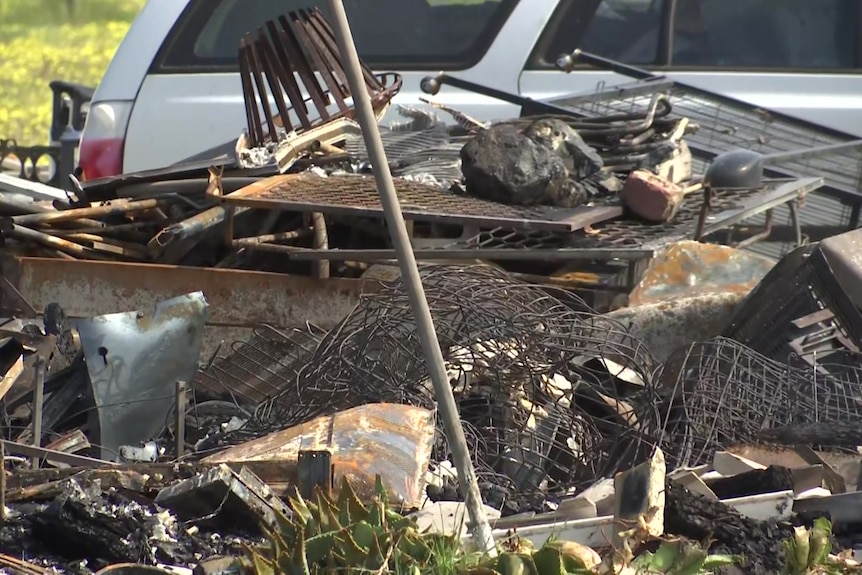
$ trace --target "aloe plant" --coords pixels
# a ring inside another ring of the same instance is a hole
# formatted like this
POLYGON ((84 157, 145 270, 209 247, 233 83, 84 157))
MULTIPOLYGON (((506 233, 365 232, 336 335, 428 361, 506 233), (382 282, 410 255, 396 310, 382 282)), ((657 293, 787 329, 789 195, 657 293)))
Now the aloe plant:
POLYGON ((326 571, 366 570, 378 572, 392 572, 415 575, 433 566, 447 552, 454 555, 460 550, 460 542, 453 536, 420 534, 414 521, 391 510, 385 489, 378 475, 372 500, 367 507, 361 502, 348 482, 343 480, 337 501, 333 501, 317 488, 312 501, 307 501, 297 492, 288 500, 294 512, 293 519, 278 514, 278 530, 264 529, 267 544, 244 548, 249 569, 258 575, 312 575, 326 571))
MULTIPOLYGON (((325 573, 363 572, 380 574, 415 575, 599 575, 613 570, 602 564, 599 555, 588 547, 572 542, 551 539, 537 550, 527 541, 519 541, 492 558, 465 553, 458 537, 431 533, 420 533, 414 521, 391 510, 385 489, 378 475, 372 499, 368 505, 362 503, 347 481, 343 480, 337 500, 332 500, 317 488, 311 500, 305 500, 297 491, 288 499, 294 515, 290 518, 277 513, 277 529, 264 529, 266 544, 244 547, 246 570, 257 575, 321 575, 325 573)), ((711 572, 715 568, 735 562, 735 557, 711 556, 695 544, 679 541, 663 543, 655 553, 646 553, 624 564, 622 573, 689 575, 711 572)))

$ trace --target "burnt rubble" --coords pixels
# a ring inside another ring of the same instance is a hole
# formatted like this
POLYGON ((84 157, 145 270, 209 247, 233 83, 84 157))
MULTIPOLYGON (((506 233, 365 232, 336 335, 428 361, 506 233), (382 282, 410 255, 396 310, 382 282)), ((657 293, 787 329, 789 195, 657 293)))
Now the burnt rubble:
MULTIPOLYGON (((745 555, 744 572, 776 573, 793 526, 829 516, 835 520, 836 548, 853 549, 862 530, 850 512, 858 508, 862 409, 862 325, 858 316, 862 269, 852 254, 862 241, 859 229, 805 243, 802 202, 849 193, 848 174, 800 163, 767 171, 755 187, 718 186, 708 177, 711 158, 747 143, 794 149, 789 134, 814 143, 834 143, 838 135, 782 117, 757 123, 751 106, 644 73, 642 82, 551 102, 521 101, 521 118, 485 124, 434 101, 429 109, 401 108, 405 121, 380 130, 482 499, 500 540, 517 535, 539 545, 553 533, 594 548, 620 543, 619 521, 643 521, 645 532, 713 542, 713 550, 745 555), (793 235, 780 262, 745 249, 771 238, 775 209, 787 207, 793 235), (455 127, 440 120, 440 112, 454 116, 455 127), (721 130, 732 113, 734 134, 721 130)), ((462 488, 397 258, 331 29, 319 11, 300 9, 244 37, 240 56, 248 129, 228 158, 206 158, 166 169, 74 184, 66 200, 0 195, 3 272, 0 283, 0 354, 0 496, 0 567, 23 559, 33 569, 89 573, 121 562, 192 570, 217 555, 232 556, 292 512, 287 495, 346 480, 361 500, 375 497, 378 476, 388 499, 403 514, 460 506, 462 488), (332 69, 318 80, 308 62, 285 51, 295 44, 332 69)), ((400 78, 361 70, 378 121, 401 86, 400 78)), ((443 76, 434 81, 480 92, 484 88, 443 76)), ((849 166, 850 150, 828 152, 849 166)))

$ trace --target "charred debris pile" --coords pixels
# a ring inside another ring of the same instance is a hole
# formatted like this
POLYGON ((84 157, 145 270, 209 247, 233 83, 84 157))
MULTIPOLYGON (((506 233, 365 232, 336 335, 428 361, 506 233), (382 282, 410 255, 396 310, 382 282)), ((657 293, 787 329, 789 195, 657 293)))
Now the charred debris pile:
MULTIPOLYGON (((499 540, 517 535, 540 545, 553 533, 598 549, 613 541, 631 491, 651 533, 714 541, 714 549, 746 555, 748 572, 776 572, 792 527, 822 516, 833 519, 837 546, 853 550, 861 533, 858 484, 862 438, 862 344, 860 231, 811 238, 802 199, 821 207, 858 189, 858 144, 847 136, 581 53, 584 60, 634 77, 633 83, 543 103, 443 76, 425 79, 422 90, 435 95, 445 83, 521 105, 520 118, 485 124, 434 101, 424 109, 400 107, 404 121, 383 129, 383 138, 413 245, 483 498, 499 540), (776 209, 789 213, 779 261, 743 249, 782 232, 776 209), (625 477, 646 476, 646 486, 628 488, 625 477)), ((452 457, 436 415, 434 395, 350 97, 329 23, 314 10, 291 13, 244 37, 239 56, 249 129, 238 141, 172 168, 84 182, 72 176, 69 192, 2 179, 0 234, 7 262, 40 259, 69 266, 96 259, 94 282, 122 298, 137 291, 115 287, 117 277, 170 265, 192 279, 200 267, 250 274, 312 276, 318 288, 345 278, 362 283, 362 296, 331 324, 259 322, 234 343, 207 347, 214 331, 235 329, 208 300, 230 289, 201 281, 152 305, 129 295, 128 306, 93 315, 75 312, 74 288, 45 295, 21 273, 0 278, 5 319, 0 329, 0 399, 2 406, 0 565, 16 572, 92 572, 125 562, 209 574, 232 568, 228 559, 291 513, 285 495, 346 481, 363 501, 382 488, 391 502, 433 528, 463 533, 436 520, 463 514, 452 457), (328 66, 318 78, 303 53, 328 66)), ((364 70, 375 113, 382 119, 402 79, 364 70)), ((293 294, 260 305, 303 307, 293 294)))

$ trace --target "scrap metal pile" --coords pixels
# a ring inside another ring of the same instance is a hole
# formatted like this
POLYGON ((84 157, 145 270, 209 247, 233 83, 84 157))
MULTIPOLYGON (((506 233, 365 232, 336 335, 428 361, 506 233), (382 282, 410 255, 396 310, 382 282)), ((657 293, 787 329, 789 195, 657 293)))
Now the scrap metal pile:
MULTIPOLYGON (((194 373, 208 306, 199 292, 164 302, 156 308, 69 322, 54 304, 43 323, 17 320, 6 325, 4 395, 6 410, 6 522, 0 540, 14 555, 83 570, 122 561, 190 565, 209 555, 235 553, 240 542, 256 539, 255 521, 272 521, 272 506, 294 486, 307 484, 322 453, 337 480, 346 477, 363 497, 373 492, 375 476, 381 476, 392 500, 411 510, 458 499, 458 480, 444 435, 435 420, 435 401, 403 283, 397 279, 362 297, 355 309, 330 331, 309 326, 286 333, 267 325, 194 373), (123 505, 130 509, 122 524, 107 519, 123 505), (60 543, 44 533, 70 532, 60 543)), ((609 496, 606 479, 660 456, 669 473, 667 532, 691 536, 696 525, 685 517, 692 507, 706 514, 719 513, 678 486, 720 499, 749 517, 734 528, 751 530, 766 549, 778 544, 792 506, 833 514, 832 498, 854 486, 861 458, 840 448, 857 446, 862 415, 862 364, 853 350, 837 348, 823 365, 812 354, 750 348, 728 337, 745 316, 726 317, 720 333, 674 350, 652 350, 632 333, 663 329, 646 308, 663 305, 666 328, 687 312, 696 323, 699 302, 714 295, 704 281, 697 296, 672 297, 622 310, 631 314, 626 324, 612 314, 600 314, 567 290, 523 282, 492 266, 427 265, 420 270, 486 507, 500 515, 496 529, 524 528, 565 519, 586 544, 601 545, 609 496), (795 444, 819 449, 799 452, 804 462, 791 464, 795 444), (724 481, 743 470, 767 475, 724 481), (793 494, 810 491, 819 498, 796 501, 793 494), (767 507, 747 509, 749 495, 767 507)), ((737 309, 761 306, 772 297, 756 287, 737 309)), ((766 287, 788 268, 792 255, 762 278, 766 287)), ((791 333, 800 322, 791 314, 776 334, 791 333)), ((859 241, 859 231, 832 241, 859 241)), ((821 302, 820 318, 837 312, 821 302)), ((816 255, 830 250, 822 244, 806 250, 816 255)))
MULTIPOLYGON (((433 112, 401 107, 405 122, 381 130, 420 272, 482 495, 500 537, 512 529, 537 542, 559 521, 584 545, 607 545, 628 469, 658 470, 664 521, 657 532, 715 541, 728 552, 756 552, 754 572, 774 572, 782 540, 806 512, 843 517, 838 498, 856 498, 862 440, 862 266, 854 255, 862 244, 858 230, 806 244, 800 201, 830 202, 853 192, 851 178, 835 168, 860 146, 779 115, 757 124, 752 107, 627 68, 639 83, 545 103, 492 92, 522 106, 522 118, 485 125, 437 102, 431 108, 454 117, 458 127, 446 126, 433 112), (771 235, 774 210, 786 204, 792 220, 792 246, 779 262, 707 240, 746 247, 771 235), (823 164, 791 163, 800 152, 828 158, 823 164), (764 227, 744 234, 738 224, 759 217, 764 227), (769 158, 733 151, 739 146, 762 150, 769 158)), ((73 184, 68 194, 0 177, 0 235, 5 253, 0 334, 0 431, 0 567, 40 573, 51 567, 86 573, 122 562, 192 568, 214 555, 230 555, 290 511, 280 496, 345 478, 362 498, 372 497, 378 475, 391 502, 427 514, 459 498, 457 472, 435 411, 436 402, 407 294, 392 262, 395 258, 332 30, 318 10, 299 10, 272 21, 242 40, 239 61, 249 129, 227 154, 150 172, 73 184), (115 313, 77 311, 112 296, 115 313), (63 269, 61 279, 33 271, 47 262, 63 269), (242 314, 273 319, 248 330, 242 314), (235 294, 240 277, 249 293, 235 294), (172 294, 151 305, 155 292, 172 294), (80 292, 83 283, 102 295, 80 292)), ((377 75, 365 68, 362 75, 379 119, 402 84, 398 75, 377 75)), ((422 83, 433 94, 444 84, 481 92, 489 89, 441 75, 422 83)), ((860 532, 857 515, 841 524, 845 546, 860 532)), ((230 565, 214 562, 194 573, 220 572, 230 565)))
MULTIPOLYGON (((797 203, 826 184, 821 173, 798 161, 790 177, 729 182, 707 173, 705 158, 803 130, 782 117, 761 125, 746 124, 724 149, 703 148, 727 127, 709 120, 727 104, 702 93, 692 108, 689 94, 672 82, 649 80, 635 87, 583 95, 563 104, 542 103, 496 92, 491 95, 522 103, 522 118, 484 124, 440 103, 428 101, 431 110, 398 106, 405 120, 381 131, 417 256, 424 260, 485 260, 529 276, 560 277, 578 269, 569 287, 626 293, 636 282, 636 269, 659 250, 681 239, 714 239, 746 246, 770 235, 774 210, 787 204, 797 228, 795 243, 802 244, 797 203), (764 217, 764 230, 738 227, 764 217), (452 115, 457 125, 447 125, 438 114, 452 115)), ((37 184, 18 185, 0 179, 0 233, 6 253, 28 256, 239 269, 329 277, 361 277, 370 264, 395 259, 379 200, 332 30, 317 9, 291 12, 244 36, 239 54, 248 130, 238 140, 200 158, 164 169, 83 182, 73 178, 67 196, 37 184)), ((397 74, 376 74, 363 67, 363 75, 376 115, 381 119, 402 85, 397 74)), ((431 93, 454 78, 439 77, 422 84, 431 93)), ((851 152, 833 147, 819 153, 833 159, 851 152)), ((587 301, 603 310, 610 304, 590 294, 587 301)), ((460 87, 482 92, 482 87, 455 82, 460 87)))

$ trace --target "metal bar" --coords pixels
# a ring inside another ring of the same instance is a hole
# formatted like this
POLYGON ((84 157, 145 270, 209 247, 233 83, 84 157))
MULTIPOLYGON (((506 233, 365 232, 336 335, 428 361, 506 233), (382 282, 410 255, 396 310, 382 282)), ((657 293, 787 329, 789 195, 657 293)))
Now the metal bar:
MULTIPOLYGON (((308 248, 264 242, 253 241, 247 242, 242 239, 235 240, 233 246, 235 250, 248 250, 291 255, 300 251, 307 250, 308 248)), ((227 267, 234 267, 232 265, 227 267)))
POLYGON ((317 71, 321 76, 328 89, 329 98, 334 101, 342 113, 346 112, 348 108, 340 94, 340 87, 329 69, 322 53, 316 44, 305 26, 307 15, 304 9, 291 14, 293 21, 295 32, 305 45, 317 71))
MULTIPOLYGON (((309 16, 307 29, 314 38, 323 53, 334 76, 338 81, 342 98, 346 98, 350 97, 350 93, 346 78, 346 74, 338 55, 338 50, 337 45, 333 37, 322 24, 324 20, 318 11, 313 9, 309 16)), ((372 95, 375 89, 373 86, 368 86, 368 78, 362 70, 365 77, 366 88, 372 95)))
POLYGON ((798 200, 795 200, 788 203, 788 207, 795 234, 795 247, 799 247, 803 245, 803 238, 797 206, 798 206, 798 200))
POLYGON ((17 301, 26 317, 32 318, 36 318, 39 314, 32 305, 4 275, 0 275, 0 290, 13 299, 17 301))
POLYGON ((15 216, 10 218, 14 223, 22 225, 45 224, 96 217, 106 217, 153 209, 158 207, 158 201, 153 199, 145 200, 116 200, 111 205, 83 208, 78 208, 61 211, 15 216))
MULTIPOLYGON (((313 247, 315 250, 328 251, 329 247, 327 226, 324 214, 314 211, 311 215, 314 237, 313 247)), ((328 259, 320 259, 313 262, 314 277, 318 279, 327 279, 330 275, 330 263, 328 259)))
MULTIPOLYGON (((240 41, 239 58, 240 75, 244 98, 249 133, 248 134, 252 147, 257 147, 263 144, 264 140, 263 128, 261 124, 259 112, 257 105, 251 74, 250 47, 254 40, 250 34, 246 34, 240 41)), ((267 103, 265 101, 261 103, 265 108, 267 103)))
POLYGON ((781 184, 778 188, 771 192, 751 197, 741 208, 718 213, 714 215, 715 221, 704 225, 704 234, 706 235, 729 227, 753 216, 798 199, 821 187, 824 182, 824 178, 806 178, 801 180, 781 184))
POLYGON ((297 114, 301 126, 306 129, 310 128, 312 124, 308 114, 308 109, 306 102, 296 81, 295 74, 286 51, 284 41, 276 42, 275 40, 280 38, 280 33, 276 25, 275 21, 268 21, 266 25, 273 42, 272 48, 276 55, 279 66, 279 76, 294 110, 297 114))
MULTIPOLYGON (((46 363, 42 355, 37 353, 34 364, 34 369, 35 373, 34 382, 32 412, 32 438, 34 447, 41 448, 42 428, 42 420, 44 400, 44 388, 46 363)), ((32 462, 32 469, 38 469, 40 462, 40 457, 33 455, 32 462)))
POLYGON ((329 0, 329 5, 334 16, 334 31, 353 97, 358 121, 362 128, 364 142, 369 155, 391 238, 397 254, 402 277, 409 300, 446 435, 458 473, 459 485, 472 524, 473 534, 477 541, 479 550, 493 556, 497 554, 492 531, 484 511, 482 499, 453 394, 446 371, 442 354, 408 235, 378 127, 370 96, 365 89, 361 67, 342 0, 329 0))
MULTIPOLYGON (((482 259, 506 261, 533 261, 608 260, 615 259, 633 261, 651 258, 655 253, 655 249, 571 248, 548 249, 478 248, 446 248, 432 249, 413 249, 414 258, 428 260, 469 260, 482 259)), ((370 261, 396 259, 397 253, 391 249, 336 249, 327 250, 305 249, 301 251, 293 250, 289 258, 298 261, 335 260, 348 261, 370 261)))
POLYGON ((256 44, 253 40, 249 43, 247 52, 253 80, 257 91, 269 134, 270 139, 274 142, 278 142, 278 132, 270 106, 266 88, 264 82, 260 59, 257 53, 257 48, 256 44))
POLYGON ((337 52, 332 52, 320 35, 312 20, 310 14, 307 10, 301 9, 297 12, 301 19, 295 21, 296 28, 304 34, 309 46, 315 48, 310 52, 318 54, 323 67, 320 72, 328 86, 330 93, 336 101, 342 113, 347 113, 348 107, 343 100, 351 95, 347 86, 345 73, 338 58, 337 52))
POLYGON ((733 248, 742 249, 759 242, 767 238, 771 235, 773 222, 773 210, 771 209, 766 211, 765 223, 761 231, 733 244, 733 248))
POLYGON ((234 247, 240 247, 253 248, 258 245, 281 241, 286 241, 296 239, 313 234, 312 228, 305 228, 296 230, 267 234, 251 237, 234 239, 232 243, 234 247))
MULTIPOLYGON (((336 37, 332 28, 324 17, 319 8, 315 7, 312 12, 312 17, 318 24, 321 30, 325 32, 324 36, 331 47, 334 53, 339 54, 336 37)), ((377 91, 383 90, 385 87, 369 68, 360 60, 360 63, 366 83, 370 90, 377 91)), ((346 70, 345 72, 345 80, 346 78, 346 70)))
POLYGON ((5 522, 6 516, 5 498, 6 484, 6 472, 5 465, 6 461, 5 454, 5 444, 0 441, 0 527, 2 527, 5 522))
POLYGON ((35 457, 69 465, 73 467, 94 467, 115 466, 116 463, 104 460, 96 459, 62 452, 23 444, 7 440, 0 439, 0 443, 2 443, 5 448, 6 453, 28 457, 35 457))
POLYGON ((259 57, 264 73, 267 82, 274 99, 282 127, 288 132, 292 131, 293 127, 289 115, 289 108, 284 99, 284 95, 279 81, 283 73, 280 68, 280 63, 275 55, 263 29, 258 29, 258 39, 257 44, 260 50, 259 57))
POLYGON ((182 381, 176 381, 176 459, 183 458, 185 445, 185 411, 187 392, 186 382, 182 381))
POLYGON ((70 241, 28 228, 7 222, 1 232, 17 239, 39 243, 46 246, 74 256, 98 260, 107 260, 111 259, 97 251, 70 241))
MULTIPOLYGON (((225 221, 226 208, 219 205, 199 213, 187 219, 164 228, 155 235, 147 244, 147 249, 154 253, 158 253, 173 243, 201 235, 225 221)), ((236 208, 236 214, 246 212, 247 208, 236 208)))
POLYGON ((326 108, 329 103, 328 96, 321 88, 310 65, 305 56, 294 32, 286 16, 281 16, 277 19, 280 25, 279 37, 287 53, 289 60, 293 62, 303 84, 323 121, 329 120, 330 116, 326 108))

